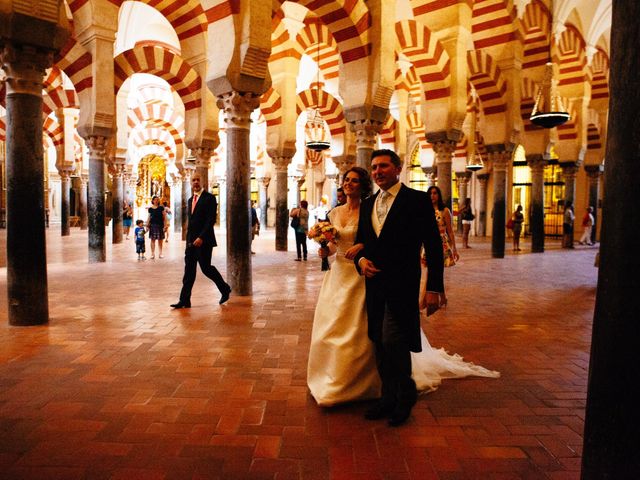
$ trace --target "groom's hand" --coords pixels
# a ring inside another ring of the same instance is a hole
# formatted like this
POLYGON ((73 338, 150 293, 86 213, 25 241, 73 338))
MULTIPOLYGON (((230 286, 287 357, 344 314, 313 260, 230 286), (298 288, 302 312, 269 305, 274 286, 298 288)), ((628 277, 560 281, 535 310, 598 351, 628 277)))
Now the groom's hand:
POLYGON ((373 263, 369 260, 365 258, 359 260, 359 265, 362 273, 365 277, 370 278, 374 277, 378 273, 382 270, 377 269, 373 263))

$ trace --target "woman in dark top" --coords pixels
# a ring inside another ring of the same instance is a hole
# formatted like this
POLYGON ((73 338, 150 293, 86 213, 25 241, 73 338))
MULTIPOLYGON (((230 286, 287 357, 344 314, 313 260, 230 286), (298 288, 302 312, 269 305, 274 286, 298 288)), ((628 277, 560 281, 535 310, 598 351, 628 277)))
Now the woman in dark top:
POLYGON ((129 240, 129 235, 132 224, 133 212, 131 206, 128 201, 125 201, 123 207, 123 212, 122 216, 123 220, 123 229, 127 240, 129 240))
POLYGON ((164 229, 166 221, 166 213, 163 206, 160 205, 159 197, 154 195, 152 198, 152 206, 148 209, 149 215, 147 222, 147 227, 150 233, 149 237, 151 245, 151 259, 155 259, 155 245, 157 242, 159 249, 159 258, 163 258, 162 252, 164 236, 164 229))
POLYGON ((513 222, 513 251, 521 251, 519 243, 522 230, 522 225, 524 221, 524 216, 522 212, 522 206, 518 205, 516 210, 513 214, 512 218, 513 222))

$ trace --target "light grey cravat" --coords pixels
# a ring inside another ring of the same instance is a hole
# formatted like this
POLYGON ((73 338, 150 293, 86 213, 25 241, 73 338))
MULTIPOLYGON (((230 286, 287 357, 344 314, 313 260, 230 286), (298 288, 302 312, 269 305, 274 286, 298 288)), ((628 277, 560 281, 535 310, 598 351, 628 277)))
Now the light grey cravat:
POLYGON ((376 213, 378 220, 381 226, 383 224, 388 212, 389 208, 388 201, 391 194, 386 191, 381 191, 376 203, 376 213))

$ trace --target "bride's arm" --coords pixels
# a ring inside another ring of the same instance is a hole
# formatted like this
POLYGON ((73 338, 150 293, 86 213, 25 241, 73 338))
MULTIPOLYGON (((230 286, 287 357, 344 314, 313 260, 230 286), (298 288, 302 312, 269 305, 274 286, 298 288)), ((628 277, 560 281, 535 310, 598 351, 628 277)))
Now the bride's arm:
POLYGON ((357 243, 348 249, 345 253, 345 258, 351 260, 355 259, 356 255, 364 248, 364 244, 362 243, 357 243))

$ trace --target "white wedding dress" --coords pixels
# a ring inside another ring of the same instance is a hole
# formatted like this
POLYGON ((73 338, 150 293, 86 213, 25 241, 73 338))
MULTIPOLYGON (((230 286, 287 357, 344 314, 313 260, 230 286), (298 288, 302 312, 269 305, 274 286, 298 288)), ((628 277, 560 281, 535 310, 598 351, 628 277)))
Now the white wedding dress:
MULTIPOLYGON (((341 226, 335 222, 335 211, 329 213, 329 217, 338 232, 337 251, 330 270, 326 272, 320 292, 314 318, 309 356, 307 381, 311 394, 319 405, 328 406, 351 401, 379 398, 381 383, 376 369, 374 347, 367 334, 367 317, 365 303, 365 280, 357 273, 353 261, 344 258, 345 251, 353 245, 358 224, 341 226)), ((499 377, 499 373, 464 361, 458 354, 450 355, 443 349, 433 349, 421 330, 422 352, 411 354, 413 375, 419 391, 434 391, 443 379, 471 376, 499 377)))

